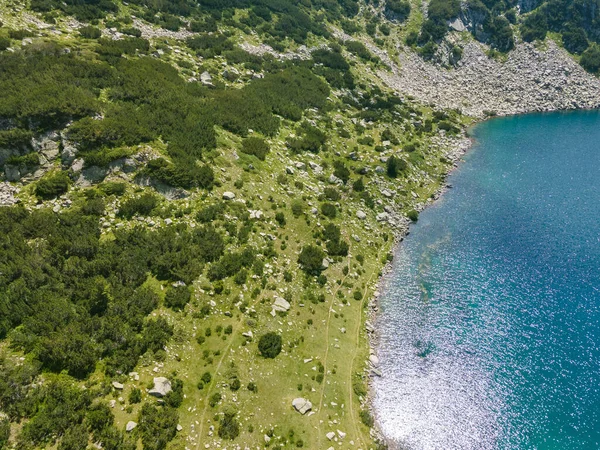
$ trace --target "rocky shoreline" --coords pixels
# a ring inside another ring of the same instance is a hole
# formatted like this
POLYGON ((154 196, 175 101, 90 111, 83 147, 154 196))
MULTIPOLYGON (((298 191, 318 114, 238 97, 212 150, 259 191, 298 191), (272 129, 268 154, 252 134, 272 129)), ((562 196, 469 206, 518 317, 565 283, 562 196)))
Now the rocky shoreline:
MULTIPOLYGON (((370 377, 381 375, 374 361, 378 361, 377 352, 379 337, 377 331, 376 323, 379 310, 379 298, 385 293, 386 285, 393 268, 393 262, 389 262, 381 269, 382 274, 377 281, 373 296, 369 300, 368 314, 365 323, 369 345, 369 353, 370 357, 367 363, 367 372, 370 377)), ((458 167, 461 159, 471 148, 474 142, 467 134, 464 129, 462 135, 454 137, 441 136, 431 144, 441 147, 448 146, 445 155, 453 164, 446 176, 458 167)), ((391 447, 393 443, 389 441, 381 431, 378 422, 373 406, 373 389, 370 382, 368 396, 364 400, 362 406, 370 411, 376 423, 371 429, 372 438, 391 447)), ((410 220, 404 217, 404 221, 399 224, 394 238, 393 253, 396 254, 401 243, 410 232, 410 220)), ((433 198, 428 201, 414 205, 415 209, 420 212, 437 201, 450 186, 446 183, 442 183, 438 188, 433 198)))

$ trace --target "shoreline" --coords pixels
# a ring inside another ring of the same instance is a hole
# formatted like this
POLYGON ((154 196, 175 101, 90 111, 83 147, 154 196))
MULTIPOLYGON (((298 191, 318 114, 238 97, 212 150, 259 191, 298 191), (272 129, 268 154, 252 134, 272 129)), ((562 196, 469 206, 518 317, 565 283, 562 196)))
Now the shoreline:
MULTIPOLYGON (((447 177, 460 167, 463 157, 472 149, 476 142, 475 138, 471 136, 469 130, 490 119, 503 118, 533 114, 566 113, 581 111, 590 111, 597 110, 597 108, 575 108, 573 109, 558 109, 550 111, 529 111, 524 113, 506 114, 490 117, 485 119, 475 118, 472 124, 464 129, 460 138, 456 139, 455 146, 449 151, 452 166, 444 176, 444 180, 436 192, 431 202, 426 202, 415 205, 415 209, 420 212, 436 203, 450 187, 446 181, 447 177)), ((379 335, 377 325, 379 314, 379 300, 385 293, 394 262, 392 260, 384 265, 381 270, 381 275, 376 282, 373 295, 370 297, 364 326, 367 330, 368 354, 377 356, 379 343, 379 335), (374 329, 370 333, 368 324, 374 329)), ((362 405, 371 413, 375 423, 371 429, 371 435, 374 440, 382 443, 388 448, 397 450, 398 443, 387 438, 381 429, 377 414, 374 407, 374 392, 371 380, 374 378, 373 369, 378 370, 368 359, 364 369, 368 377, 368 394, 362 405)), ((407 222, 394 236, 394 243, 391 250, 395 257, 404 239, 410 234, 411 221, 407 222)))
MULTIPOLYGON (((373 295, 370 297, 364 326, 366 330, 368 346, 368 354, 377 356, 379 337, 377 322, 379 314, 379 300, 385 293, 390 274, 392 273, 394 261, 393 260, 386 263, 381 270, 381 275, 375 284, 373 295), (368 331, 371 326, 373 331, 368 331)), ((454 140, 454 146, 448 151, 447 156, 453 165, 444 175, 443 180, 430 202, 426 201, 415 205, 415 209, 420 212, 435 204, 450 187, 446 181, 447 177, 459 167, 463 157, 470 151, 475 143, 475 139, 470 136, 468 130, 488 119, 475 119, 473 123, 463 130, 461 135, 454 140)), ((368 394, 362 403, 371 414, 374 420, 374 424, 370 432, 372 438, 377 442, 381 442, 392 449, 393 442, 389 441, 381 430, 373 404, 373 387, 371 381, 374 377, 373 370, 379 370, 368 359, 363 370, 367 373, 368 381, 368 394)), ((411 222, 407 218, 401 229, 395 233, 393 245, 391 251, 395 256, 404 240, 410 233, 411 222)))

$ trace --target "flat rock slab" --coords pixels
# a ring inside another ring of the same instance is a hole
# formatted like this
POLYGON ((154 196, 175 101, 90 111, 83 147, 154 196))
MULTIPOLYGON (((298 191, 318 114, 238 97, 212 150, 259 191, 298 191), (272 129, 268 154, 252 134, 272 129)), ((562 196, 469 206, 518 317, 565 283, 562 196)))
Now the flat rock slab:
POLYGON ((312 403, 306 399, 302 398, 297 398, 292 401, 292 406, 300 413, 304 415, 305 414, 312 409, 312 403))
POLYGON ((172 391, 171 382, 167 378, 163 377, 154 377, 154 387, 148 391, 149 394, 156 397, 163 397, 172 391))

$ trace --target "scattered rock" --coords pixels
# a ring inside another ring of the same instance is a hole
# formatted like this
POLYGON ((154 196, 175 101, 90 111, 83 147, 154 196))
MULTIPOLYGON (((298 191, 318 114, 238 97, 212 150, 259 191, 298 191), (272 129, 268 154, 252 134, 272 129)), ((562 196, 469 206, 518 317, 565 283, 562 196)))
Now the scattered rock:
POLYGON ((329 432, 326 434, 326 438, 329 440, 333 440, 335 437, 335 432, 329 432))
POLYGON ((130 432, 137 427, 137 423, 133 421, 128 421, 126 425, 126 432, 130 432))
POLYGON ((389 214, 385 212, 383 212, 377 214, 376 219, 378 222, 382 222, 390 220, 389 219, 389 214))
POLYGON ((365 220, 367 216, 365 212, 361 210, 359 210, 356 214, 357 218, 361 220, 365 220))
POLYGON ((222 198, 225 200, 232 200, 236 197, 234 193, 229 191, 227 191, 222 194, 222 198))
POLYGON ((112 384, 113 387, 118 390, 122 390, 124 387, 124 385, 123 384, 116 381, 113 381, 112 384))
POLYGON ((370 355, 369 360, 371 364, 375 367, 377 367, 379 364, 379 360, 377 356, 373 354, 374 355, 370 355))
POLYGON ((212 77, 209 72, 205 71, 201 74, 200 79, 201 83, 208 86, 213 86, 212 79, 212 77))

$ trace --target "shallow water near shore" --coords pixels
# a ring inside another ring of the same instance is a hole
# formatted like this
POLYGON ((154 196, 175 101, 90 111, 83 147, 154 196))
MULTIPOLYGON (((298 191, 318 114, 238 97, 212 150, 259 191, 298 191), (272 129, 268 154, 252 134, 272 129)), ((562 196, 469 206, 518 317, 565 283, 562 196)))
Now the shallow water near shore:
POLYGON ((454 186, 436 204, 425 210, 396 254, 393 269, 385 281, 377 323, 382 377, 374 381, 374 408, 383 434, 404 449, 541 449, 600 449, 600 111, 538 114, 496 119, 478 125, 473 131, 475 145, 448 181, 454 186))

